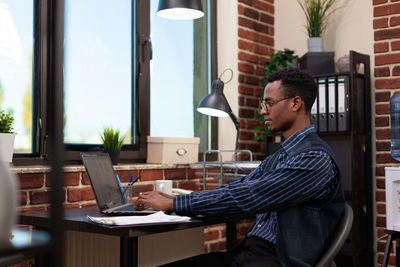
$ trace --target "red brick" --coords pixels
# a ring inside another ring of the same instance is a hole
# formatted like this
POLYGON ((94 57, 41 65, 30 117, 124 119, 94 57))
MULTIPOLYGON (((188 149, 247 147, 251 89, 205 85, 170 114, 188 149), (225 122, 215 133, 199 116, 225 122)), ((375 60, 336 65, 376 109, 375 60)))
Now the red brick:
POLYGON ((389 67, 382 67, 380 68, 375 68, 374 72, 374 76, 377 77, 389 77, 390 75, 390 71, 389 67))
POLYGON ((375 53, 379 53, 388 52, 389 50, 389 46, 388 42, 383 42, 385 43, 375 43, 374 46, 374 51, 375 53))
POLYGON ((246 86, 240 85, 239 84, 238 90, 239 94, 253 96, 254 94, 254 88, 246 86))
POLYGON ((239 63, 238 66, 238 70, 241 72, 249 73, 250 74, 254 74, 254 67, 252 65, 244 63, 239 63))
POLYGON ((394 41, 392 42, 391 43, 391 47, 393 51, 395 51, 400 50, 400 41, 394 41))
POLYGON ((377 204, 377 213, 379 214, 386 215, 386 205, 382 204, 377 204))
POLYGON ((378 127, 386 127, 384 126, 388 127, 389 125, 389 118, 387 117, 383 117, 379 116, 381 117, 376 117, 375 120, 375 126, 378 127))
POLYGON ((378 79, 375 81, 375 85, 376 89, 396 89, 400 87, 400 79, 398 78, 393 78, 391 79, 378 79))
POLYGON ((258 0, 254 0, 253 5, 255 7, 262 10, 272 14, 274 14, 274 6, 266 3, 262 1, 258 0))
POLYGON ((153 191, 155 190, 153 184, 135 184, 132 188, 132 196, 134 197, 138 197, 140 192, 144 192, 153 191))
POLYGON ((376 226, 385 227, 386 227, 386 218, 381 216, 377 216, 376 219, 376 226))
POLYGON ((382 154, 377 154, 376 157, 376 163, 391 163, 396 164, 399 162, 395 160, 391 157, 390 153, 384 153, 382 154))
POLYGON ((400 66, 395 66, 392 71, 392 76, 400 76, 400 66))
POLYGON ((376 194, 376 201, 385 201, 385 192, 383 191, 377 191, 376 194))
MULTIPOLYGON (((239 95, 238 100, 238 105, 241 106, 245 106, 245 97, 241 95, 239 95)), ((241 124, 241 122, 238 123, 241 124)), ((241 125, 240 127, 242 127, 241 125)))
POLYGON ((257 53, 266 55, 268 52, 268 47, 264 47, 266 46, 256 44, 255 47, 255 52, 257 53))
POLYGON ((374 39, 375 41, 391 39, 399 38, 400 36, 400 29, 398 28, 393 28, 395 29, 390 29, 378 30, 374 32, 374 39))
POLYGON ((201 178, 204 176, 200 173, 204 170, 200 169, 188 169, 188 179, 194 179, 201 178))
MULTIPOLYGON (((74 172, 72 173, 64 173, 64 185, 67 186, 75 186, 79 185, 80 175, 80 173, 78 172, 74 172)), ((48 180, 50 180, 49 178, 48 180)))
POLYGON ((392 27, 400 25, 400 17, 398 16, 394 17, 391 17, 390 20, 390 26, 392 27))
POLYGON ((210 246, 210 250, 211 252, 224 251, 226 248, 226 241, 224 240, 214 243, 211 243, 210 246))
POLYGON ((20 189, 41 188, 44 184, 44 174, 19 174, 19 183, 20 189))
POLYGON ((90 185, 90 182, 86 172, 82 173, 82 179, 81 181, 82 185, 90 185))
POLYGON ((380 140, 385 139, 390 139, 390 128, 387 128, 383 129, 377 129, 376 132, 376 139, 380 140))
POLYGON ((93 200, 94 199, 94 195, 92 191, 91 187, 87 187, 83 188, 68 188, 67 191, 67 201, 70 202, 75 202, 82 201, 93 200))
POLYGON ((92 207, 97 206, 96 202, 94 201, 90 201, 92 202, 86 202, 79 205, 83 208, 86 207, 92 207))
POLYGON ((252 19, 258 20, 259 18, 259 12, 252 8, 249 8, 245 7, 243 12, 244 16, 248 17, 252 19))
POLYGON ((256 66, 256 70, 255 73, 259 76, 263 76, 265 71, 264 72, 264 67, 256 66))
POLYGON ((373 3, 374 5, 386 3, 388 0, 373 0, 373 3))
POLYGON ((389 64, 400 63, 400 54, 398 53, 393 53, 395 54, 391 54, 379 55, 375 56, 375 65, 379 66, 380 65, 385 65, 389 64))
POLYGON ((379 115, 389 114, 390 110, 390 104, 377 104, 376 107, 376 114, 379 115))
POLYGON ((255 137, 254 132, 242 131, 242 129, 239 133, 239 139, 242 140, 255 140, 255 137))
POLYGON ((400 12, 400 4, 389 4, 387 5, 386 5, 374 7, 374 17, 385 16, 393 14, 399 14, 400 12))
POLYGON ((254 28, 257 32, 262 33, 269 34, 269 26, 261 23, 255 23, 255 28, 254 28))
POLYGON ((377 166, 376 169, 376 176, 386 177, 385 176, 385 170, 384 166, 377 166))
POLYGON ((385 180, 383 179, 377 179, 376 181, 376 185, 377 189, 385 189, 385 180))
POLYGON ((30 197, 30 204, 34 205, 36 204, 40 204, 49 203, 49 196, 50 192, 46 191, 34 191, 29 193, 30 197))
POLYGON ((379 151, 390 151, 390 142, 376 142, 376 150, 379 151))
POLYGON ((257 24, 253 21, 243 17, 239 17, 238 20, 238 25, 244 27, 251 29, 255 29, 255 24, 257 24))
POLYGON ((220 232, 217 230, 205 230, 204 236, 204 240, 207 241, 215 240, 220 238, 220 232))
POLYGON ((258 108, 260 104, 260 100, 257 98, 246 98, 246 106, 249 107, 253 107, 258 108))
POLYGON ((186 169, 166 169, 165 172, 165 178, 168 179, 186 179, 186 169))
POLYGON ((258 77, 256 77, 248 75, 239 74, 239 82, 244 84, 251 85, 255 85, 259 86, 261 83, 261 79, 258 77))
POLYGON ((17 211, 22 213, 25 212, 30 212, 43 211, 47 210, 47 207, 45 206, 41 206, 39 207, 19 207, 17 210, 17 211))
POLYGON ((194 191, 198 191, 202 189, 203 188, 199 185, 195 183, 197 182, 193 181, 181 181, 179 182, 178 183, 178 187, 182 189, 192 190, 194 191))
POLYGON ((129 182, 132 175, 135 179, 139 174, 139 171, 135 170, 133 171, 117 171, 116 174, 118 174, 119 180, 120 178, 121 183, 129 183, 129 182))
POLYGON ((253 5, 253 0, 239 0, 237 1, 251 6, 253 5))
POLYGON ((255 114, 256 115, 254 110, 253 109, 239 108, 239 117, 242 118, 255 118, 255 114))
POLYGON ((390 99, 390 92, 378 92, 376 93, 375 94, 375 101, 378 102, 388 102, 390 99))
POLYGON ((147 181, 158 180, 163 179, 163 170, 141 170, 140 173, 141 177, 141 181, 147 181))
POLYGON ((267 14, 261 13, 260 20, 262 22, 273 25, 274 23, 274 17, 267 14))
POLYGON ((238 5, 238 14, 240 15, 244 14, 244 6, 242 5, 238 5))
POLYGON ((253 63, 259 63, 259 57, 255 55, 250 54, 240 51, 238 54, 238 59, 241 60, 253 63))
POLYGON ((240 49, 253 52, 255 51, 255 45, 253 43, 243 40, 238 40, 238 45, 239 49, 240 49))
POLYGON ((24 192, 20 191, 19 194, 19 205, 22 206, 26 205, 27 203, 27 192, 24 192))
POLYGON ((381 18, 379 19, 375 19, 373 22, 373 27, 374 29, 383 28, 387 28, 388 26, 388 18, 381 18))

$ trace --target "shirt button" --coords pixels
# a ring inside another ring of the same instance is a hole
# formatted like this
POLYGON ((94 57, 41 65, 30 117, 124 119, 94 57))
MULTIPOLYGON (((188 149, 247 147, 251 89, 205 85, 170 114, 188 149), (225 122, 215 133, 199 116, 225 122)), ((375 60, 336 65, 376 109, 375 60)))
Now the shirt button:
POLYGON ((263 225, 259 224, 258 223, 257 228, 259 228, 263 225))

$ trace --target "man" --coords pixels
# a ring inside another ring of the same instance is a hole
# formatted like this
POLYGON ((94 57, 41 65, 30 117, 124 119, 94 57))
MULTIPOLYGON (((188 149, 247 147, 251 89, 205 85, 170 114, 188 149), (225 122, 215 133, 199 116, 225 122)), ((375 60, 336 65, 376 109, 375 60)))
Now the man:
POLYGON ((269 130, 282 132, 284 140, 279 151, 269 156, 251 173, 245 177, 213 190, 195 192, 173 198, 156 192, 143 193, 136 202, 137 208, 144 204, 160 210, 174 210, 177 214, 190 216, 199 215, 211 216, 218 214, 233 216, 237 214, 256 214, 256 221, 249 230, 244 241, 231 253, 207 255, 191 258, 176 266, 314 266, 325 251, 333 237, 344 208, 344 200, 340 177, 340 171, 335 157, 327 144, 318 137, 313 126, 310 126, 310 111, 316 97, 317 85, 311 76, 296 69, 285 69, 270 75, 261 104, 261 113, 269 130), (214 257, 212 261, 207 261, 207 257, 214 257), (223 265, 219 261, 224 261, 223 265))

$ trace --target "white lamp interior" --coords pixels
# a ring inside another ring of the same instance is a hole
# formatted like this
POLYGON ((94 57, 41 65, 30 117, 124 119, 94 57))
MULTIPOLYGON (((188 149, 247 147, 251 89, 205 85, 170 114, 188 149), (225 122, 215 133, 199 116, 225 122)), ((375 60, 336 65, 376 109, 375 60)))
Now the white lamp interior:
POLYGON ((217 117, 228 117, 229 115, 229 114, 223 111, 216 109, 209 108, 203 107, 199 107, 201 108, 197 108, 197 111, 206 115, 217 117))
POLYGON ((196 19, 201 17, 205 15, 202 11, 186 8, 169 8, 171 9, 166 9, 158 11, 157 15, 163 18, 170 19, 179 20, 183 20, 196 19))

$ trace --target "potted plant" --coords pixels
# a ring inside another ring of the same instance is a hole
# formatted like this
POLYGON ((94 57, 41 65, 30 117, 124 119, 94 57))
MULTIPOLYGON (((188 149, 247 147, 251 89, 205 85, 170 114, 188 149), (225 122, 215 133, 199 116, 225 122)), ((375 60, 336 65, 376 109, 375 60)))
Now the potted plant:
POLYGON ((13 126, 14 118, 11 111, 7 111, 0 109, 0 157, 3 161, 10 162, 12 161, 12 159, 14 148, 15 133, 13 131, 13 126))
POLYGON ((297 0, 301 7, 306 17, 307 22, 306 27, 309 38, 308 41, 308 52, 323 52, 323 45, 322 34, 323 34, 327 24, 327 20, 330 14, 333 12, 332 7, 336 0, 297 0))
POLYGON ((109 153, 110 157, 112 161, 113 165, 117 165, 119 161, 119 154, 125 140, 125 136, 120 136, 120 132, 119 130, 115 130, 111 127, 104 127, 102 132, 101 134, 101 138, 103 142, 103 148, 105 152, 109 153))
MULTIPOLYGON (((270 56, 270 61, 265 64, 264 71, 264 82, 263 87, 267 86, 266 85, 266 80, 267 76, 277 71, 278 70, 286 68, 291 67, 297 68, 298 62, 298 56, 294 54, 296 52, 285 47, 285 50, 280 50, 270 56)), ((261 141, 265 140, 265 134, 268 130, 267 125, 260 125, 264 120, 262 116, 259 111, 257 115, 256 120, 260 122, 255 128, 256 131, 255 138, 257 141, 261 141)))

